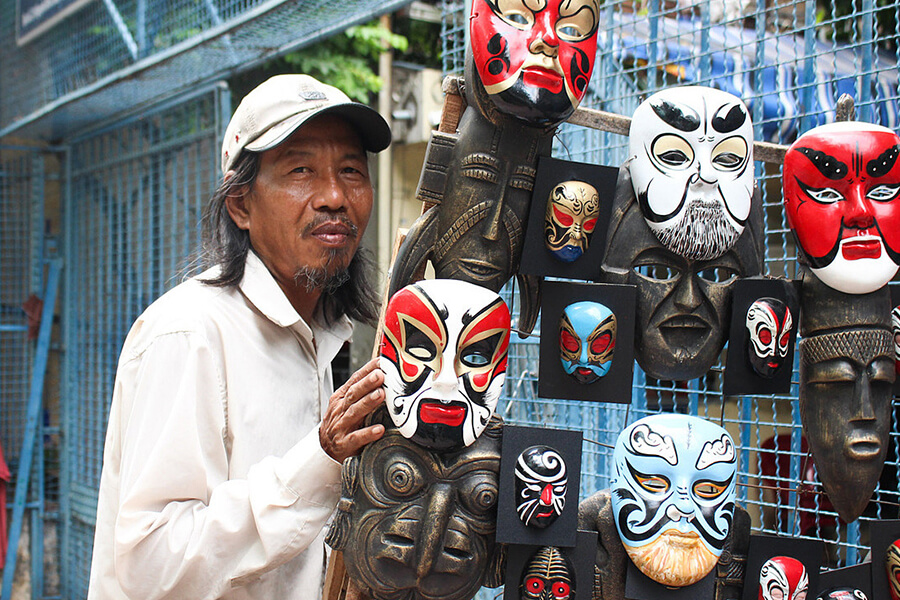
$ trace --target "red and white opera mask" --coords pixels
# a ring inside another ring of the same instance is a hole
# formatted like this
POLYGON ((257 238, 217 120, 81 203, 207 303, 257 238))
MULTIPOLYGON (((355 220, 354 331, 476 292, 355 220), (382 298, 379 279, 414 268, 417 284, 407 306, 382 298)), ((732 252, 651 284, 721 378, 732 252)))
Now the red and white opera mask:
POLYGON ((791 145, 786 155, 783 174, 784 198, 787 220, 806 256, 814 274, 827 285, 844 293, 863 294, 879 289, 893 277, 900 263, 900 137, 886 127, 858 122, 840 122, 817 127, 804 134, 791 145))
POLYGON ((751 366, 758 375, 771 379, 782 365, 789 351, 793 319, 788 307, 782 300, 766 297, 755 300, 749 308, 746 316, 745 325, 748 331, 749 350, 748 355, 751 366))
POLYGON ((505 377, 511 322, 509 309, 499 294, 471 283, 454 280, 425 280, 407 286, 393 295, 386 309, 379 365, 385 374, 386 403, 390 417, 402 435, 429 449, 451 450, 471 445, 485 428, 497 405, 505 377))
POLYGON ((487 93, 500 111, 535 124, 558 124, 570 116, 585 95, 595 59, 599 18, 599 0, 473 0, 470 23, 471 48, 476 70, 487 93))
POLYGON ((794 558, 782 556, 776 556, 764 563, 760 571, 758 600, 806 600, 809 584, 807 571, 802 563, 794 558))

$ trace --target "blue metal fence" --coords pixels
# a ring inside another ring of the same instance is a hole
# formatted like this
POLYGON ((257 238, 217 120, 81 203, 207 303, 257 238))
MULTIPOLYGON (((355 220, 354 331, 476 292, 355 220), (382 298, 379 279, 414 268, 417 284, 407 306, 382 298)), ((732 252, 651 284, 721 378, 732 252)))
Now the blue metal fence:
POLYGON ((230 95, 224 83, 148 112, 140 118, 117 123, 72 142, 65 210, 65 228, 67 265, 63 320, 66 349, 63 388, 66 410, 64 417, 67 444, 63 464, 67 492, 62 500, 63 598, 82 598, 86 596, 105 432, 119 351, 132 321, 157 297, 179 282, 190 269, 189 258, 199 250, 200 216, 219 179, 219 148, 230 113, 230 95))
MULTIPOLYGON (((898 7, 878 8, 874 0, 856 1, 850 14, 839 14, 813 2, 694 2, 654 0, 619 0, 603 3, 597 62, 585 106, 629 116, 646 95, 668 86, 692 83, 715 86, 742 97, 753 111, 756 139, 789 145, 798 133, 834 118, 835 101, 842 92, 855 97, 858 119, 881 123, 896 130, 900 126, 898 76, 898 7)), ((828 503, 807 458, 808 449, 800 427, 797 364, 794 368, 791 395, 723 397, 721 390, 724 355, 707 376, 687 382, 663 382, 650 379, 636 367, 630 407, 537 398, 538 339, 533 337, 512 343, 506 391, 499 410, 510 423, 579 429, 584 432, 582 491, 585 496, 610 485, 611 447, 623 427, 646 414, 663 411, 685 412, 722 423, 730 431, 740 450, 738 498, 751 514, 754 530, 825 539, 831 566, 856 564, 868 548, 868 529, 872 519, 898 517, 898 434, 895 426, 881 482, 864 516, 850 526, 841 522, 828 503)), ((757 163, 756 174, 766 210, 766 274, 782 277, 797 277, 796 252, 783 215, 780 186, 781 165, 757 163)), ((562 127, 553 148, 561 158, 617 166, 626 159, 627 141, 624 136, 568 125, 562 127)), ((461 35, 445 35, 445 71, 461 73, 463 51, 461 35)), ((445 33, 455 32, 464 21, 464 2, 444 2, 445 33)), ((495 593, 484 590, 480 598, 491 598, 495 593)))

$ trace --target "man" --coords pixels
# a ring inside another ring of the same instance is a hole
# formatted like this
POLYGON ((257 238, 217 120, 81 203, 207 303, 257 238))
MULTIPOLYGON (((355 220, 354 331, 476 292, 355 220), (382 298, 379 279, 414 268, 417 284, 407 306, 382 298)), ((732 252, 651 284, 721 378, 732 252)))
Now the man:
POLYGON ((391 142, 388 124, 375 111, 349 100, 341 91, 303 75, 280 75, 263 83, 244 98, 227 128, 222 153, 224 181, 212 199, 207 217, 207 255, 215 267, 179 285, 151 305, 132 327, 120 356, 105 447, 89 598, 269 599, 312 598, 320 595, 325 559, 322 530, 340 495, 340 462, 383 434, 383 425, 363 426, 364 417, 383 402, 383 375, 373 360, 332 395, 330 362, 352 331, 349 317, 371 322, 377 317, 377 297, 364 275, 368 260, 357 249, 372 209, 373 196, 366 151, 381 151, 391 142))

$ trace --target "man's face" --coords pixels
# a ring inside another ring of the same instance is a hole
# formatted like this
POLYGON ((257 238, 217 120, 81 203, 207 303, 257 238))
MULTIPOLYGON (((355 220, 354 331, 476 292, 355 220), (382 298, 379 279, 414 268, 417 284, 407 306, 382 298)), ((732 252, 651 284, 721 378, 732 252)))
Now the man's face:
POLYGON ((614 451, 615 473, 611 486, 611 504, 618 532, 627 553, 636 566, 648 577, 665 585, 682 587, 697 582, 712 570, 723 550, 733 517, 736 479, 736 455, 732 440, 723 428, 702 419, 681 415, 654 415, 640 420, 627 428, 619 435, 614 451))
POLYGON ((449 450, 472 444, 484 429, 497 404, 505 377, 511 323, 509 309, 498 294, 470 283, 452 280, 426 280, 404 287, 392 297, 386 309, 381 351, 380 366, 385 373, 386 403, 390 416, 402 435, 430 449, 449 450))
POLYGON ((750 211, 753 188, 752 125, 748 111, 740 99, 728 93, 711 88, 688 86, 664 90, 651 96, 635 110, 629 136, 629 154, 634 157, 630 165, 633 186, 648 225, 665 247, 678 255, 694 260, 716 259, 733 246, 742 232, 750 211))
POLYGON ((599 0, 473 0, 470 24, 473 57, 478 74, 487 93, 501 111, 533 123, 554 124, 564 121, 576 108, 585 94, 591 75, 596 51, 599 16, 599 0))
POLYGON ((596 226, 599 213, 599 194, 593 186, 581 181, 565 181, 555 186, 551 192, 547 202, 544 231, 545 235, 545 245, 555 258, 563 262, 573 262, 582 256, 588 247, 590 237, 596 226))
POLYGON ((566 373, 582 384, 592 383, 607 374, 611 366, 617 338, 617 320, 615 314, 602 304, 588 301, 583 301, 567 305, 560 318, 559 331, 560 360, 566 373))
POLYGON ((813 273, 827 285, 845 293, 860 294, 872 292, 887 283, 895 274, 900 263, 900 165, 900 137, 890 130, 879 126, 854 122, 842 122, 818 127, 806 133, 791 145, 786 155, 783 174, 784 199, 787 219, 810 263, 813 273))
POLYGON ((564 509, 567 489, 567 472, 566 463, 558 452, 548 446, 539 445, 527 448, 518 456, 514 472, 515 478, 516 510, 520 519, 527 527, 545 528, 552 524, 561 514, 564 509))
POLYGON ((789 349, 793 321, 791 313, 787 305, 779 299, 766 297, 758 299, 752 303, 747 312, 745 323, 749 335, 748 342, 749 349, 748 356, 753 370, 762 377, 771 378, 781 368, 789 349))
POLYGON ((245 197, 246 217, 234 220, 240 228, 248 230, 252 246, 289 297, 298 284, 296 279, 300 274, 312 272, 326 277, 346 268, 355 254, 360 240, 365 230, 373 205, 373 190, 369 175, 366 153, 357 134, 349 124, 339 117, 323 115, 305 124, 280 145, 261 154, 258 177, 245 197))
POLYGON ((805 568, 801 562, 793 558, 782 556, 777 556, 764 563, 760 571, 759 589, 758 600, 806 600, 808 592, 808 575, 805 568))

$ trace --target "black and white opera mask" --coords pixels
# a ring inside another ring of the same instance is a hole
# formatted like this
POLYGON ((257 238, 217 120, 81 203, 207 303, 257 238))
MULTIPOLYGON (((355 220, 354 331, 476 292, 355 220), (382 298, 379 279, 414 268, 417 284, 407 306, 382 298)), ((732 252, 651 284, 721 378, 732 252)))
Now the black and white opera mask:
POLYGON ((895 369, 898 374, 900 374, 900 306, 895 306, 891 312, 891 322, 895 364, 895 369))
POLYGON ((525 566, 520 587, 520 600, 574 600, 576 596, 575 573, 573 565, 566 556, 562 554, 558 548, 546 546, 538 549, 525 566))
POLYGON ((793 320, 790 310, 784 302, 776 298, 767 297, 758 299, 752 303, 748 310, 745 323, 749 334, 749 348, 748 357, 753 370, 762 377, 772 378, 783 364, 789 349, 793 320))
POLYGON ((518 516, 527 527, 545 528, 552 524, 561 514, 564 508, 567 489, 567 473, 566 464, 561 455, 551 447, 539 445, 526 448, 517 458, 514 473, 515 477, 516 509, 518 516))
POLYGON ((675 253, 693 260, 709 260, 720 256, 733 246, 742 233, 750 211, 753 188, 753 131, 749 111, 740 99, 724 91, 700 86, 685 86, 665 89, 649 97, 634 112, 629 134, 629 155, 634 157, 630 168, 635 192, 648 225, 663 245, 675 253))
POLYGON ((509 308, 497 293, 468 282, 436 279, 421 281, 403 288, 392 297, 386 309, 379 365, 385 374, 386 403, 390 417, 402 435, 429 449, 450 450, 471 445, 484 429, 497 405, 505 377, 511 323, 509 308))
POLYGON ((684 587, 703 579, 715 566, 724 549, 733 520, 737 466, 735 447, 727 431, 714 423, 695 417, 678 414, 658 414, 646 417, 627 427, 618 437, 613 454, 615 471, 611 484, 611 505, 616 526, 627 555, 644 574, 661 584, 673 587, 684 587))

